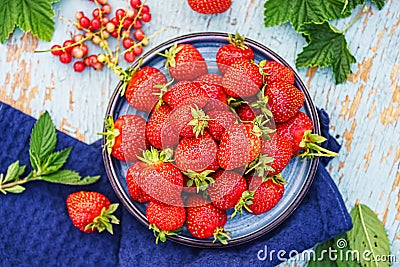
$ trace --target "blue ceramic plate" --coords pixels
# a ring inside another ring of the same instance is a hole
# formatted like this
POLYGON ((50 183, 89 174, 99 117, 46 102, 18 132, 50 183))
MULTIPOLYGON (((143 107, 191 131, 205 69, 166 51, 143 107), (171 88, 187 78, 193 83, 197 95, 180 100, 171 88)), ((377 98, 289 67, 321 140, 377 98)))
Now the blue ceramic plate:
MULTIPOLYGON (((296 157, 289 164, 282 173, 287 181, 283 198, 272 210, 264 214, 256 216, 245 212, 242 216, 237 215, 234 219, 228 221, 224 229, 232 232, 232 238, 227 245, 223 245, 218 242, 213 243, 213 239, 201 240, 194 237, 184 228, 182 233, 176 236, 167 237, 171 240, 190 246, 207 248, 214 247, 224 247, 242 244, 253 240, 273 230, 289 217, 301 202, 312 182, 318 165, 318 158, 311 160, 302 160, 296 157)), ((165 61, 164 57, 157 55, 158 52, 163 52, 176 43, 189 43, 197 47, 207 62, 210 74, 219 72, 214 61, 218 48, 227 43, 228 34, 224 33, 204 32, 181 36, 163 43, 146 53, 143 57, 142 66, 150 65, 160 70, 170 79, 168 72, 164 67, 165 61)), ((129 167, 129 163, 119 161, 103 152, 105 166, 111 183, 116 193, 125 207, 144 225, 149 226, 145 214, 145 204, 136 203, 130 199, 125 179, 125 175, 129 167)), ((308 91, 298 75, 279 55, 263 45, 247 38, 246 43, 252 48, 255 54, 255 63, 265 59, 277 61, 293 70, 295 74, 295 84, 305 95, 305 102, 301 110, 311 118, 314 124, 314 133, 320 134, 319 120, 316 110, 308 91)), ((128 104, 124 97, 120 97, 119 92, 120 83, 116 88, 110 100, 106 116, 113 115, 114 119, 125 114, 138 114, 147 119, 148 114, 137 111, 128 104)), ((228 216, 232 213, 228 211, 228 216)))

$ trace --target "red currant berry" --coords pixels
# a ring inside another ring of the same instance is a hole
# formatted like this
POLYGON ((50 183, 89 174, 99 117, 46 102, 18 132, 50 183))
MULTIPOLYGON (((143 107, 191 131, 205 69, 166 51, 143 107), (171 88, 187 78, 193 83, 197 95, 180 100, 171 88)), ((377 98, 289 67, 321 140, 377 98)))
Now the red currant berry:
POLYGON ((121 9, 117 9, 115 13, 116 18, 120 21, 121 20, 123 19, 126 14, 126 11, 125 10, 120 8, 121 9))
POLYGON ((135 30, 135 31, 133 35, 135 39, 139 41, 143 40, 143 39, 145 36, 145 34, 143 30, 139 29, 135 30))
POLYGON ((122 43, 123 47, 127 49, 131 47, 134 43, 133 39, 131 38, 124 38, 122 41, 122 43))
POLYGON ((106 24, 109 23, 110 21, 111 20, 107 17, 102 17, 102 21, 100 22, 102 22, 102 26, 108 25, 106 24))
POLYGON ((91 66, 91 61, 90 57, 85 57, 83 61, 86 66, 91 66))
POLYGON ((102 5, 106 5, 108 1, 109 0, 97 0, 98 3, 102 5))
POLYGON ((130 4, 132 8, 134 8, 139 9, 141 4, 141 0, 130 0, 130 4))
POLYGON ((86 56, 88 54, 88 50, 89 50, 87 45, 85 44, 81 44, 81 46, 80 47, 83 52, 83 56, 86 56))
POLYGON ((143 22, 147 22, 146 23, 151 21, 151 14, 149 13, 143 13, 141 18, 143 22))
POLYGON ((85 66, 84 62, 80 61, 78 61, 74 63, 73 67, 76 72, 81 72, 85 69, 86 65, 85 66))
POLYGON ((90 29, 93 30, 97 30, 101 27, 101 23, 99 18, 95 18, 91 20, 90 25, 90 29))
POLYGON ((126 61, 130 63, 132 63, 136 58, 136 56, 133 51, 128 51, 130 52, 126 52, 124 55, 124 57, 125 61, 126 61))
POLYGON ((103 14, 110 14, 112 10, 111 6, 108 4, 106 4, 102 6, 101 9, 103 14))
POLYGON ((92 11, 92 15, 94 18, 98 18, 100 14, 100 12, 99 8, 97 8, 92 11))
POLYGON ((134 23, 133 28, 138 29, 142 28, 142 23, 140 19, 137 19, 134 23))
POLYGON ((108 22, 105 26, 106 31, 110 33, 113 33, 111 32, 115 31, 116 27, 114 23, 110 22, 108 22))
POLYGON ((92 67, 96 70, 101 70, 103 68, 103 64, 99 62, 95 62, 97 63, 92 64, 92 67))
POLYGON ((82 34, 75 34, 73 37, 73 41, 76 43, 77 42, 79 42, 84 38, 82 34))
POLYGON ((57 50, 62 48, 61 47, 60 45, 53 45, 51 48, 51 53, 56 56, 60 56, 62 54, 62 50, 57 50))
POLYGON ((150 9, 148 5, 143 5, 142 8, 142 12, 141 10, 142 14, 149 13, 150 13, 150 9))
POLYGON ((63 47, 65 48, 64 50, 69 53, 71 53, 71 52, 73 48, 73 45, 76 43, 72 40, 67 40, 63 43, 63 47))
POLYGON ((116 26, 118 27, 119 25, 119 20, 115 17, 114 17, 109 21, 111 22, 116 26))
POLYGON ((115 30, 114 31, 110 33, 112 37, 117 38, 118 36, 118 32, 119 31, 115 30))
POLYGON ((84 13, 81 11, 75 13, 75 17, 77 20, 78 22, 83 16, 84 18, 84 13))
POLYGON ((65 51, 66 52, 62 52, 62 53, 59 57, 60 62, 64 64, 67 64, 71 62, 72 61, 72 57, 71 54, 65 51))
POLYGON ((92 65, 98 62, 97 57, 97 55, 91 55, 87 58, 89 58, 90 64, 91 65, 92 65))
POLYGON ((84 55, 84 53, 82 49, 81 48, 81 47, 76 46, 74 47, 73 48, 71 53, 74 58, 82 58, 84 55))
POLYGON ((84 16, 83 17, 79 19, 79 25, 83 28, 88 29, 90 25, 90 19, 88 17, 84 16))
POLYGON ((141 45, 137 45, 139 46, 135 46, 133 49, 133 53, 136 55, 138 55, 142 54, 143 50, 142 46, 141 45))
POLYGON ((129 18, 125 18, 123 22, 123 27, 126 29, 130 28, 133 22, 133 20, 129 18))

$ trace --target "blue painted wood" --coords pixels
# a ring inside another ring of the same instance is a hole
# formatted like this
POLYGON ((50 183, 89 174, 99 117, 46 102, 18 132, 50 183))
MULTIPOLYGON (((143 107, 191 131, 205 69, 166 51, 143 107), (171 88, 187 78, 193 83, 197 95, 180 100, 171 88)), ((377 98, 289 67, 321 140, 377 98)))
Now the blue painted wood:
MULTIPOLYGON (((400 77, 400 1, 388 0, 384 8, 380 11, 374 6, 369 7, 368 12, 346 32, 349 47, 356 57, 357 63, 352 66, 353 73, 346 83, 339 85, 334 85, 333 76, 329 68, 319 69, 299 69, 299 74, 308 86, 316 105, 327 110, 331 117, 332 131, 343 145, 340 155, 329 166, 330 173, 338 185, 349 210, 357 200, 370 206, 384 223, 388 233, 392 251, 400 263, 400 190, 400 77)), ((82 0, 62 1, 54 5, 56 12, 56 31, 50 43, 39 41, 30 35, 17 30, 7 43, 0 46, 0 99, 36 117, 44 110, 49 110, 58 128, 89 143, 99 139, 97 134, 102 128, 102 121, 109 98, 118 82, 118 77, 108 70, 75 73, 71 66, 62 65, 57 58, 48 53, 33 53, 34 50, 48 49, 54 44, 62 42, 77 32, 74 26, 58 17, 73 19, 76 11, 80 9, 89 14, 94 7, 93 3, 82 0)), ((185 1, 167 0, 162 1, 148 0, 153 16, 152 22, 143 29, 150 35, 164 26, 169 27, 152 39, 146 50, 173 37, 188 33, 205 31, 238 32, 267 46, 278 53, 293 66, 297 55, 305 44, 304 39, 287 24, 276 27, 267 28, 263 27, 263 0, 234 1, 232 6, 225 14, 215 15, 201 15, 193 12, 185 1)), ((339 29, 343 29, 353 18, 349 18, 334 23, 339 29)), ((114 0, 110 2, 114 8, 118 6, 125 7, 127 2, 114 0)), ((354 12, 354 17, 361 8, 354 12)), ((299 260, 298 265, 304 264, 299 260)))

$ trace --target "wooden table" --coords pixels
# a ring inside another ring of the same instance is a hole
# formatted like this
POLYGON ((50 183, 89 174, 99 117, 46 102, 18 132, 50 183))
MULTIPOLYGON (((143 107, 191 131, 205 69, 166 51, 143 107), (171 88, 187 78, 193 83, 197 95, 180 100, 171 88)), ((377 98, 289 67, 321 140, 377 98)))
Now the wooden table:
MULTIPOLYGON (((357 200, 370 206, 384 223, 388 233, 392 251, 400 261, 400 105, 400 1, 388 0, 381 12, 374 6, 370 7, 367 13, 346 32, 350 50, 354 53, 357 63, 352 65, 353 73, 345 84, 335 85, 331 69, 299 69, 298 73, 307 85, 317 106, 326 110, 331 116, 331 131, 343 146, 339 157, 333 160, 329 166, 329 171, 337 184, 349 210, 357 200)), ((55 35, 50 43, 40 41, 31 35, 16 31, 12 38, 0 47, 0 100, 36 117, 44 110, 48 110, 59 129, 86 142, 90 143, 100 138, 96 133, 102 130, 103 118, 110 97, 118 81, 118 77, 109 70, 75 73, 71 65, 65 66, 49 53, 33 53, 33 51, 50 48, 52 44, 61 43, 76 31, 74 26, 57 16, 73 19, 78 8, 88 13, 94 8, 94 4, 83 0, 64 0, 54 5, 57 14, 55 35)), ((205 31, 238 32, 267 46, 277 52, 293 66, 296 55, 306 43, 288 24, 276 27, 267 28, 263 27, 263 0, 235 0, 230 10, 220 15, 207 16, 194 13, 185 1, 169 0, 147 0, 151 9, 154 20, 144 28, 149 35, 165 26, 169 27, 152 39, 146 50, 173 37, 189 33, 205 31)), ((334 23, 340 29, 350 22, 351 17, 334 23)), ((126 2, 113 0, 110 4, 124 6, 126 2)))

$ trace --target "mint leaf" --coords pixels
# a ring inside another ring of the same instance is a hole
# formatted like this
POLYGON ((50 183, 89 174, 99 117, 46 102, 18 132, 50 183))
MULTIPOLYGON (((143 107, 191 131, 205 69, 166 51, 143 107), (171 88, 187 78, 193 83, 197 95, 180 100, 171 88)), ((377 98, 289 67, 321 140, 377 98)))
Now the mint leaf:
POLYGON ((338 258, 337 256, 336 264, 340 267, 361 267, 359 263, 357 261, 357 251, 355 251, 351 250, 346 233, 345 233, 335 237, 333 241, 333 247, 337 252, 338 258))
POLYGON ((347 234, 347 235, 351 249, 359 252, 360 256, 359 261, 363 267, 377 267, 390 266, 390 261, 383 261, 384 259, 388 260, 388 256, 390 255, 390 243, 387 234, 383 225, 372 210, 365 205, 357 203, 350 213, 353 221, 353 227, 347 234))
POLYGON ((56 129, 52 121, 48 112, 42 114, 34 126, 32 130, 30 142, 30 147, 29 151, 31 162, 33 169, 37 171, 40 170, 47 157, 54 151, 56 144, 57 137, 56 134, 56 129))
POLYGON ((272 26, 281 24, 285 22, 289 21, 297 32, 303 24, 312 22, 319 23, 329 20, 333 20, 345 17, 351 14, 345 8, 347 0, 326 0, 322 1, 318 0, 267 0, 264 5, 265 10, 264 15, 264 20, 265 26, 272 26))
POLYGON ((323 23, 312 23, 303 25, 300 30, 304 34, 310 39, 308 45, 304 47, 302 52, 298 54, 296 61, 296 65, 298 68, 307 67, 312 67, 317 66, 322 67, 331 66, 333 70, 336 84, 344 82, 350 73, 352 73, 350 68, 351 64, 356 62, 347 45, 344 34, 336 29, 328 21, 323 23))
POLYGON ((8 168, 6 175, 3 181, 1 182, 0 180, 0 184, 6 183, 8 182, 17 180, 25 171, 26 166, 21 166, 19 165, 19 161, 15 161, 15 162, 11 164, 8 168))
POLYGON ((22 193, 25 189, 24 187, 19 185, 14 185, 16 186, 9 187, 4 189, 4 191, 8 192, 9 193, 22 193))
POLYGON ((62 168, 62 167, 66 162, 70 154, 72 148, 70 147, 63 150, 51 153, 44 164, 44 167, 41 173, 43 175, 45 175, 50 174, 56 172, 62 168))
POLYGON ((4 43, 17 25, 25 32, 32 32, 32 34, 45 41, 50 41, 54 32, 55 24, 53 20, 55 14, 52 5, 53 2, 58 2, 58 0, 2 0, 0 3, 0 17, 2 18, 2 22, 0 25, 0 42, 4 43))
POLYGON ((84 178, 81 177, 77 172, 70 170, 60 170, 60 171, 53 173, 49 175, 44 175, 39 178, 45 181, 62 184, 73 185, 85 185, 94 183, 100 179, 100 176, 88 176, 84 178))
POLYGON ((331 258, 330 260, 330 255, 329 251, 331 251, 333 246, 333 239, 324 242, 317 245, 315 249, 315 257, 311 258, 308 264, 308 267, 338 267, 338 266, 334 260, 333 262, 331 258))

